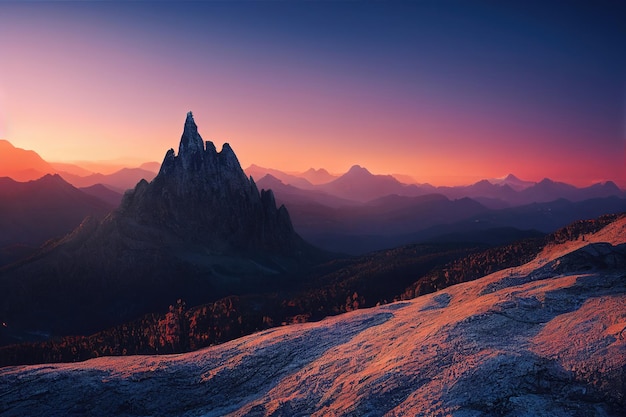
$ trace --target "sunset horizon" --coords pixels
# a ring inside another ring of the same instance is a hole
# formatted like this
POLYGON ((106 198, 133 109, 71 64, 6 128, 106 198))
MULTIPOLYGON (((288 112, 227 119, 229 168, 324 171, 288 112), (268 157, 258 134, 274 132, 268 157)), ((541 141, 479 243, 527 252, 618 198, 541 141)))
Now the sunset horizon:
MULTIPOLYGON (((535 172, 526 176, 510 171, 499 175, 483 176, 475 174, 463 175, 437 175, 429 176, 422 174, 408 174, 404 172, 377 172, 364 164, 357 161, 348 165, 342 170, 332 170, 318 163, 312 163, 307 167, 295 170, 283 169, 279 167, 262 165, 253 161, 247 164, 242 162, 243 158, 239 158, 244 170, 253 167, 277 170, 292 175, 300 175, 311 169, 318 170, 323 169, 336 178, 347 173, 352 167, 357 166, 367 169, 372 175, 379 175, 392 176, 402 183, 409 184, 428 184, 438 187, 445 187, 468 186, 484 180, 503 180, 511 175, 521 180, 536 183, 547 179, 552 181, 570 184, 578 187, 582 187, 609 182, 613 182, 620 188, 626 191, 626 180, 609 178, 577 180, 558 177, 550 177, 539 172, 535 172)), ((41 155, 36 150, 19 148, 6 139, 0 138, 0 142, 7 142, 16 148, 35 152, 46 162, 53 164, 63 164, 74 165, 95 174, 103 174, 108 175, 125 168, 137 168, 144 164, 153 163, 160 165, 163 160, 150 160, 129 156, 121 156, 112 159, 72 160, 48 160, 41 155)), ((213 142, 219 150, 225 144, 230 142, 213 142)), ((20 161, 12 161, 18 165, 20 161)), ((24 168, 30 168, 25 163, 24 168)), ((167 151, 163 151, 164 156, 167 151)))
POLYGON ((433 185, 459 185, 512 174, 534 182, 546 178, 582 186, 610 180, 626 188, 625 60, 622 50, 624 34, 619 25, 619 6, 610 2, 596 7, 587 4, 465 3, 288 3, 153 3, 149 9, 141 3, 0 3, 0 50, 6 59, 0 74, 0 136, 19 148, 35 150, 48 162, 132 160, 161 162, 166 150, 175 145, 183 115, 193 109, 205 139, 234 145, 243 167, 253 164, 289 172, 301 172, 315 166, 339 174, 358 164, 377 174, 402 174, 433 185))
POLYGON ((526 0, 134 1, 0 1, 0 417, 51 415, 130 416, 532 416, 625 416, 626 412, 626 7, 625 1, 526 0))

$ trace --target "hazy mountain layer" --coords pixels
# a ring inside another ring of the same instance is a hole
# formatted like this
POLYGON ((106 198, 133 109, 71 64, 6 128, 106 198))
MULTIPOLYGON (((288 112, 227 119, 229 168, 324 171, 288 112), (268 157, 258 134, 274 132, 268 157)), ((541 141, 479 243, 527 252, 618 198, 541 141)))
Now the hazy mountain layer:
POLYGON ((47 175, 39 179, 26 182, 18 182, 8 178, 0 178, 0 247, 11 244, 41 245, 49 239, 62 237, 78 226, 86 216, 103 216, 111 210, 114 206, 96 197, 83 192, 70 185, 57 175, 47 175))
POLYGON ((511 174, 502 179, 485 179, 470 185, 458 186, 435 186, 428 184, 404 184, 392 175, 377 175, 358 165, 351 167, 349 171, 324 183, 302 182, 305 175, 296 176, 273 169, 261 168, 253 165, 247 169, 257 181, 261 181, 266 174, 277 178, 285 184, 305 190, 323 192, 332 196, 350 200, 354 203, 366 203, 372 200, 390 195, 412 197, 435 193, 444 195, 452 200, 469 197, 478 201, 490 208, 504 208, 537 203, 549 202, 559 199, 565 199, 575 202, 595 198, 600 198, 613 196, 626 197, 626 192, 622 190, 612 181, 601 182, 585 187, 578 187, 546 178, 539 182, 523 181, 511 174))
POLYGON ((288 206, 295 229, 306 239, 317 246, 332 251, 357 255, 417 242, 444 241, 468 242, 492 244, 503 244, 534 235, 552 232, 576 220, 594 218, 607 213, 616 213, 626 211, 626 199, 615 197, 596 198, 575 202, 562 199, 550 202, 498 209, 489 208, 475 200, 467 198, 451 200, 440 194, 432 194, 415 197, 391 195, 362 204, 346 203, 330 195, 317 192, 300 190, 295 187, 277 184, 266 177, 259 184, 272 184, 279 202, 288 206))
POLYGON ((101 221, 87 219, 67 237, 45 247, 33 258, 0 270, 3 291, 0 295, 0 315, 17 333, 25 336, 27 331, 46 334, 63 334, 93 332, 152 311, 160 311, 180 297, 195 305, 244 291, 255 291, 285 284, 283 275, 326 255, 306 244, 294 231, 285 207, 277 208, 271 191, 259 191, 243 172, 234 153, 227 143, 219 154, 211 142, 204 143, 189 112, 177 154, 172 150, 167 152, 159 173, 151 183, 141 180, 135 189, 126 193, 120 208, 101 221))
POLYGON ((156 176, 155 172, 140 168, 123 168, 111 174, 106 174, 95 173, 84 176, 80 176, 61 171, 60 175, 67 181, 77 187, 90 187, 97 184, 103 184, 114 190, 122 193, 128 189, 132 189, 141 180, 151 181, 156 176))
POLYGON ((546 246, 534 261, 412 300, 358 311, 318 322, 273 329, 193 353, 183 355, 95 359, 84 363, 5 368, 0 373, 5 415, 88 413, 92 415, 287 416, 415 415, 502 416, 538 415, 549 416, 619 416, 625 414, 626 342, 626 218, 621 218, 598 232, 546 246))
POLYGON ((17 181, 26 181, 38 179, 46 174, 51 174, 57 172, 49 163, 45 161, 35 152, 31 150, 26 150, 14 147, 11 143, 5 140, 0 140, 0 177, 9 177, 17 181))

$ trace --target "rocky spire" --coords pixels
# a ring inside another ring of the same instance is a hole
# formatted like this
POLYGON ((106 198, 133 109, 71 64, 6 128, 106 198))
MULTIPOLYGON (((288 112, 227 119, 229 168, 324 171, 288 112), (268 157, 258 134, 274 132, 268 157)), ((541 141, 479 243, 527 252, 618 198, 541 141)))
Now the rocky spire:
POLYGON ((204 151, 204 142, 198 132, 197 126, 193 118, 193 114, 190 110, 187 115, 182 136, 180 142, 178 156, 184 158, 195 153, 204 151))
POLYGON ((171 148, 165 156, 159 173, 151 183, 139 184, 136 189, 126 194, 119 210, 125 217, 131 217, 140 224, 167 229, 184 239, 220 252, 255 251, 294 254, 305 244, 294 231, 286 209, 277 209, 273 193, 269 190, 260 192, 257 187, 244 173, 235 153, 228 143, 224 143, 221 151, 217 153, 214 144, 201 138, 191 112, 188 112, 177 156, 171 148))

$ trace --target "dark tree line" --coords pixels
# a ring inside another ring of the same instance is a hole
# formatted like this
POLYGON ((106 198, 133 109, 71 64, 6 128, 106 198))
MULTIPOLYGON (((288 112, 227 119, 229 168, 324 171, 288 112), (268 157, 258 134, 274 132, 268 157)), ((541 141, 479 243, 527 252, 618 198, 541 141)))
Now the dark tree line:
POLYGON ((276 292, 226 297, 211 303, 188 308, 182 299, 170 306, 167 312, 148 314, 136 320, 87 336, 69 336, 42 342, 0 347, 0 365, 79 361, 102 356, 141 354, 163 354, 189 351, 220 343, 275 326, 318 320, 328 316, 430 293, 461 282, 469 281, 508 267, 520 265, 531 260, 548 244, 583 238, 587 234, 593 233, 615 220, 617 216, 604 216, 596 220, 579 221, 543 238, 529 239, 495 248, 466 244, 416 244, 374 253, 354 259, 340 259, 319 266, 298 281, 304 283, 298 287, 276 292))

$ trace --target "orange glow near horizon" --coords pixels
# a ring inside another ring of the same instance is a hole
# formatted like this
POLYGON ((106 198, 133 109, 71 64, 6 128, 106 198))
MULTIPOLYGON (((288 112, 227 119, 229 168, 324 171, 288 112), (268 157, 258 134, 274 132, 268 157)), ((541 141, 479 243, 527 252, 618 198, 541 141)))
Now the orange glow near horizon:
MULTIPOLYGON (((484 154, 470 158, 462 154, 468 150, 442 152, 438 155, 417 157, 419 151, 400 155, 364 150, 353 152, 338 145, 331 149, 325 147, 311 148, 305 142, 281 143, 282 137, 270 136, 264 139, 249 141, 236 139, 227 141, 213 140, 219 151, 226 141, 234 148, 243 169, 253 164, 286 172, 303 172, 310 168, 323 168, 335 175, 340 175, 348 171, 352 165, 361 165, 374 174, 384 175, 401 174, 410 176, 418 183, 429 183, 436 186, 454 186, 471 184, 484 179, 501 178, 511 173, 524 180, 539 182, 545 177, 579 186, 583 186, 614 179, 610 178, 594 178, 592 172, 602 170, 602 161, 580 163, 578 175, 563 176, 576 161, 567 160, 555 161, 547 154, 543 159, 531 152, 517 154, 521 160, 533 160, 532 164, 522 164, 512 167, 509 161, 501 159, 496 155, 484 154), (282 152, 274 152, 275 148, 266 146, 273 141, 282 152), (240 141, 245 147, 239 146, 240 141)), ((179 132, 173 133, 171 128, 166 129, 177 139, 153 137, 153 141, 163 145, 160 153, 153 149, 123 155, 98 152, 98 159, 75 159, 85 157, 78 147, 75 155, 65 154, 69 150, 61 147, 60 153, 35 151, 47 161, 72 163, 94 172, 108 174, 124 167, 135 167, 145 162, 154 161, 161 162, 168 148, 177 149, 182 126, 179 120, 179 132)), ((621 188, 626 188, 626 182, 615 180, 621 188)), ((204 139, 209 141, 201 126, 199 130, 204 139)), ((27 148, 10 141, 16 147, 27 148)), ((53 139, 45 142, 58 143, 53 139)), ((19 167, 19 160, 13 164, 19 167)), ((246 135, 243 131, 236 135, 246 135)), ((163 125, 161 132, 166 130, 163 125)))
MULTIPOLYGON (((609 82, 590 84, 619 74, 619 65, 605 68, 597 65, 579 73, 571 63, 596 52, 586 50, 575 34, 560 34, 539 43, 508 44, 525 38, 524 28, 501 27, 498 19, 476 15, 476 26, 493 25, 494 39, 458 37, 426 22, 414 24, 426 11, 384 9, 378 12, 399 23, 400 33, 393 26, 374 38, 367 25, 372 11, 361 5, 350 12, 361 17, 347 24, 324 9, 342 5, 293 5, 299 26, 276 18, 285 12, 286 5, 240 6, 234 8, 200 3, 172 9, 170 3, 148 8, 140 4, 56 4, 0 5, 0 38, 12 40, 0 44, 3 66, 0 76, 0 135, 19 148, 35 150, 48 162, 115 161, 130 165, 161 160, 169 148, 177 149, 186 111, 193 110, 202 137, 217 144, 230 143, 244 168, 252 164, 287 171, 304 171, 314 166, 340 175, 357 163, 376 174, 403 174, 434 185, 459 185, 511 174, 535 182, 547 177, 581 186, 611 179, 626 189, 626 146, 624 138, 624 115, 618 112, 624 101, 609 82), (556 67, 545 66, 546 56, 556 59, 544 42, 566 42, 556 67), (297 7, 323 12, 323 26, 317 20, 307 21, 297 7), (485 53, 485 62, 478 62, 466 54, 466 45, 485 53), (321 38, 318 27, 326 27, 335 38, 321 38), (255 25, 234 24, 241 20, 255 25)), ((552 22, 544 22, 546 34, 551 36, 552 22)))

